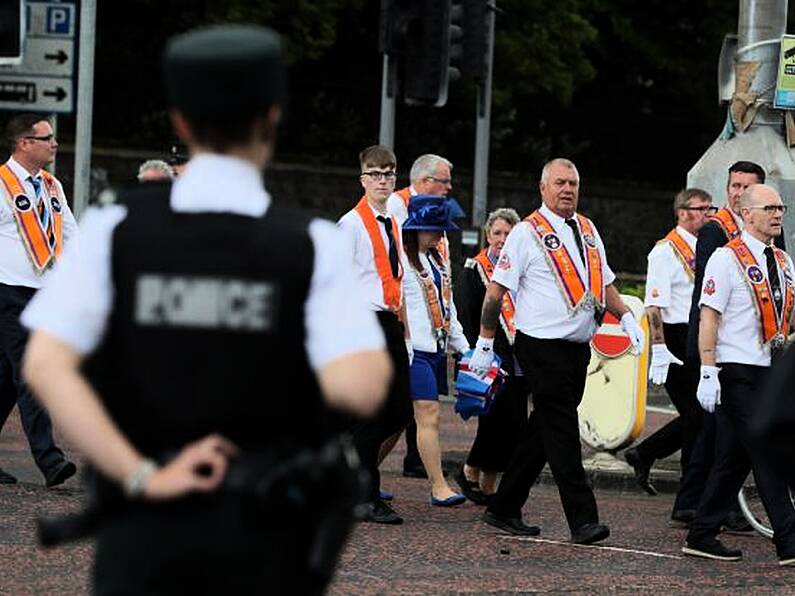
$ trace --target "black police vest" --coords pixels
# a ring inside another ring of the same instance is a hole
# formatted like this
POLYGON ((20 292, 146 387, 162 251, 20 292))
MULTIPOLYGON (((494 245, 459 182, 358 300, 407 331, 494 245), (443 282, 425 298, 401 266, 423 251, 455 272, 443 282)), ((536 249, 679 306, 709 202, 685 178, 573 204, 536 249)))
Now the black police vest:
POLYGON ((304 312, 313 269, 314 249, 308 230, 310 216, 295 210, 271 206, 263 218, 211 213, 178 213, 170 210, 168 185, 150 184, 129 192, 121 201, 129 211, 112 236, 112 272, 115 294, 107 331, 97 351, 86 363, 84 371, 117 424, 136 447, 149 456, 159 456, 216 431, 247 451, 266 451, 270 446, 287 441, 300 446, 317 445, 324 440, 325 409, 306 354, 304 312))

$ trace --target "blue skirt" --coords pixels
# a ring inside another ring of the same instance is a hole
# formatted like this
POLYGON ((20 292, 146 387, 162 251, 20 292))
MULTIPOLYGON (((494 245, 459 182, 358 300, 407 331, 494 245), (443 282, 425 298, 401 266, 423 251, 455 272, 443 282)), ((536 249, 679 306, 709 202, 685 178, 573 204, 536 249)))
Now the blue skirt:
POLYGON ((410 370, 410 392, 413 400, 432 400, 437 401, 439 394, 447 394, 447 361, 446 354, 442 352, 433 353, 415 350, 412 364, 410 370))

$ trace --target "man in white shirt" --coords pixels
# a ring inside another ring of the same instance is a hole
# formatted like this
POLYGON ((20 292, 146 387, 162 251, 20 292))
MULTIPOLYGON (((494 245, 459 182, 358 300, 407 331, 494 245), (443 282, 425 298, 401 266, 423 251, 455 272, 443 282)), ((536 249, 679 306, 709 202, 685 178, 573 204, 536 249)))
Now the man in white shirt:
POLYGON ((413 417, 413 408, 409 393, 409 368, 411 349, 402 286, 403 275, 400 221, 388 213, 387 202, 394 188, 396 176, 396 157, 389 148, 377 145, 364 149, 359 156, 361 169, 360 182, 364 190, 364 195, 353 209, 342 216, 337 225, 346 237, 356 279, 349 291, 362 294, 370 310, 375 312, 385 336, 394 372, 385 404, 377 416, 356 426, 352 434, 364 469, 369 473, 371 482, 365 512, 365 521, 387 524, 400 524, 404 520, 385 501, 380 493, 379 454, 385 442, 389 448, 413 417))
MULTIPOLYGON (((49 121, 41 114, 19 114, 8 122, 6 136, 10 145, 11 157, 0 169, 0 382, 5 386, 0 391, 0 429, 15 405, 19 407, 20 417, 35 461, 42 473, 47 487, 59 485, 76 473, 76 467, 55 444, 50 419, 34 399, 22 379, 21 360, 28 334, 19 322, 19 315, 36 291, 48 283, 53 269, 61 257, 62 251, 76 241, 77 225, 68 205, 60 181, 43 169, 53 162, 58 145, 49 121)), ((14 483, 17 479, 0 469, 0 483, 14 483)))
POLYGON ((694 396, 698 380, 698 362, 686 356, 689 310, 694 286, 696 238, 708 215, 714 211, 711 196, 701 189, 693 188, 678 192, 674 200, 674 212, 678 225, 654 246, 648 257, 645 305, 651 332, 651 349, 650 380, 657 385, 665 385, 667 392, 679 415, 635 447, 625 451, 625 458, 634 469, 636 481, 648 494, 655 495, 656 491, 649 479, 649 473, 654 461, 667 457, 681 449, 681 470, 685 470, 700 427, 702 410, 694 396))
POLYGON ((323 593, 350 527, 357 485, 327 425, 330 408, 368 417, 380 406, 391 371, 379 325, 359 296, 349 293, 354 282, 348 267, 339 267, 349 250, 333 224, 315 219, 299 210, 272 204, 261 173, 271 158, 285 94, 285 74, 280 39, 273 31, 252 25, 219 25, 185 33, 169 41, 163 56, 164 81, 173 125, 193 156, 174 184, 142 184, 121 194, 116 204, 86 212, 81 254, 70 253, 48 287, 36 296, 23 314, 23 322, 33 330, 26 354, 25 375, 55 420, 95 468, 100 515, 93 579, 95 593, 255 593, 278 582, 298 593, 323 593))
POLYGON ((698 400, 706 411, 715 413, 716 433, 720 440, 716 442, 715 461, 682 550, 685 554, 712 559, 732 561, 741 559, 741 550, 725 547, 716 537, 745 480, 750 463, 758 489, 774 530, 774 542, 780 565, 795 564, 795 515, 785 478, 778 475, 769 458, 764 456, 764 446, 750 435, 751 420, 757 413, 760 401, 758 395, 768 375, 771 359, 781 352, 791 327, 795 297, 792 261, 785 252, 773 246, 773 238, 780 235, 785 207, 778 193, 771 187, 759 184, 750 186, 741 196, 739 205, 744 224, 744 231, 724 247, 717 249, 707 263, 700 299, 701 313, 699 336, 701 375, 697 392, 698 400))
POLYGON ((543 206, 510 231, 484 298, 480 335, 469 367, 476 371, 485 371, 492 361, 492 350, 504 293, 509 290, 515 293, 516 356, 523 371, 528 375, 533 397, 533 409, 524 435, 483 517, 484 522, 513 534, 532 535, 539 533, 539 527, 526 525, 521 518, 521 510, 533 485, 547 461, 556 480, 573 542, 583 544, 595 543, 609 537, 609 527, 599 523, 596 501, 583 469, 577 409, 583 394, 590 355, 589 342, 596 331, 605 309, 621 319, 621 328, 629 335, 636 353, 643 349, 645 339, 642 331, 613 284, 615 276, 607 263, 602 242, 593 222, 578 213, 579 175, 575 166, 570 160, 557 158, 544 165, 539 185, 543 206))

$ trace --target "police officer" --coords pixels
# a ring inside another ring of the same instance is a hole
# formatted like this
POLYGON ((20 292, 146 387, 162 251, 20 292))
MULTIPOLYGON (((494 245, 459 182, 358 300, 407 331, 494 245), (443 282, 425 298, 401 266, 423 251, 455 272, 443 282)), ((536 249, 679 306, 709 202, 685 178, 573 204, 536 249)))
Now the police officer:
POLYGON ((643 349, 645 336, 613 284, 615 276, 607 263, 602 242, 592 221, 578 213, 579 174, 572 161, 558 158, 544 165, 539 184, 543 205, 511 230, 502 250, 483 303, 480 334, 470 364, 470 369, 483 372, 489 367, 504 294, 508 290, 516 294, 516 336, 514 345, 519 365, 529 377, 534 406, 525 432, 482 519, 488 524, 513 534, 532 535, 540 533, 538 527, 525 524, 521 518, 521 509, 547 461, 557 483, 573 543, 589 544, 609 537, 609 527, 599 523, 596 501, 583 469, 577 409, 583 394, 590 355, 589 342, 599 326, 599 320, 605 309, 620 318, 622 328, 629 336, 636 351, 643 349))
POLYGON ((644 301, 650 323, 651 349, 650 379, 654 384, 664 385, 679 415, 635 447, 624 452, 627 462, 633 466, 637 483, 648 493, 653 495, 657 492, 649 480, 649 472, 655 460, 662 459, 681 449, 681 469, 685 470, 700 427, 702 410, 694 396, 698 380, 698 362, 686 356, 689 308, 694 286, 696 238, 709 213, 714 212, 711 196, 701 189, 692 188, 678 192, 674 200, 674 211, 678 225, 656 244, 648 256, 646 292, 644 301))
MULTIPOLYGON (((23 314, 23 322, 34 330, 27 350, 25 376, 63 431, 98 470, 103 521, 98 531, 94 577, 96 593, 256 593, 276 584, 301 594, 322 591, 343 541, 337 536, 331 554, 317 549, 345 488, 327 470, 326 406, 368 416, 379 406, 391 370, 376 319, 350 291, 351 278, 336 262, 346 249, 333 225, 272 204, 260 173, 271 157, 284 94, 283 59, 277 34, 259 27, 229 25, 197 30, 171 39, 164 53, 165 83, 175 130, 194 156, 174 185, 140 185, 111 206, 87 212, 81 255, 71 254, 47 291, 39 294, 23 314)), ((345 533, 349 518, 334 531, 345 533)))
MULTIPOLYGON (((18 321, 20 314, 37 289, 48 284, 55 266, 62 256, 64 248, 77 240, 77 225, 67 203, 61 183, 44 168, 54 161, 58 145, 50 122, 41 114, 19 114, 7 123, 6 135, 11 155, 7 162, 0 166, 0 429, 15 405, 19 407, 21 421, 33 456, 49 487, 61 484, 76 473, 75 466, 54 443, 52 426, 48 416, 34 399, 22 379, 21 361, 28 334, 18 321)), ((0 469, 0 484, 16 483, 16 477, 0 469)))
POLYGON ((785 478, 777 474, 770 459, 764 456, 762 448, 750 435, 751 422, 759 407, 758 395, 764 384, 773 357, 782 350, 792 321, 795 292, 793 285, 793 264, 788 254, 772 246, 773 238, 781 234, 781 224, 785 208, 779 195, 772 187, 760 184, 750 186, 741 196, 739 203, 744 229, 740 236, 714 252, 707 264, 700 298, 701 310, 699 342, 702 369, 696 396, 704 409, 715 413, 716 433, 720 439, 716 444, 715 461, 682 551, 688 555, 728 561, 740 560, 741 550, 725 547, 716 537, 725 518, 747 476, 749 465, 753 470, 756 484, 774 530, 773 542, 781 565, 795 564, 795 515, 785 478))

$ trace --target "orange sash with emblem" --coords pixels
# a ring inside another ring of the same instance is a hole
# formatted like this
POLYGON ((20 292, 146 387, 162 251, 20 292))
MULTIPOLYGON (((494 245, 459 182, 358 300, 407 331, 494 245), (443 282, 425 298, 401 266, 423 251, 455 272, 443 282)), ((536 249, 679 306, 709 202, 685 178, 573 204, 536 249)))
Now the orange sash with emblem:
MULTIPOLYGON (((384 244, 380 229, 381 224, 377 221, 365 195, 356 206, 355 210, 362 220, 373 247, 376 269, 382 284, 384 301, 391 311, 397 312, 400 308, 402 296, 401 291, 401 282, 403 275, 402 266, 398 258, 398 277, 393 276, 388 254, 388 248, 384 244)), ((391 218, 393 236, 395 240, 398 257, 401 253, 401 236, 395 219, 391 218)))
POLYGON ((27 195, 22 183, 6 163, 0 166, 0 176, 23 243, 36 272, 41 274, 60 256, 63 248, 62 198, 58 196, 57 185, 54 178, 48 172, 42 171, 41 173, 44 184, 43 195, 40 200, 45 202, 45 209, 49 209, 49 223, 46 228, 42 224, 42 220, 33 202, 27 195))
POLYGON ((666 242, 670 244, 675 254, 682 264, 689 278, 693 280, 695 276, 695 254, 693 250, 681 234, 680 235, 676 229, 672 229, 661 242, 666 242))
POLYGON ((585 262, 587 273, 587 285, 580 275, 568 251, 551 224, 537 209, 525 219, 531 224, 540 248, 545 255, 570 311, 576 312, 585 305, 594 305, 597 310, 604 310, 604 282, 602 261, 597 246, 593 225, 589 219, 579 214, 576 215, 579 226, 582 244, 585 252, 585 262))
POLYGON ((727 236, 728 240, 732 240, 740 235, 741 231, 738 226, 734 217, 727 207, 723 207, 714 214, 707 217, 707 219, 716 222, 721 228, 727 236))
POLYGON ((749 286, 754 297, 755 306, 762 328, 763 344, 773 341, 782 344, 789 331, 789 323, 795 301, 795 293, 793 289, 793 278, 785 253, 776 247, 773 248, 777 263, 783 274, 784 282, 781 313, 777 312, 773 298, 769 281, 746 244, 742 240, 740 236, 731 241, 727 245, 732 251, 743 278, 749 286))
MULTIPOLYGON (((451 321, 450 317, 451 313, 450 306, 452 302, 452 291, 450 277, 443 264, 436 263, 440 268, 439 272, 441 279, 441 297, 432 278, 432 273, 428 271, 418 271, 414 270, 424 294, 426 306, 431 320, 435 340, 444 347, 449 331, 451 321)), ((434 259, 429 253, 427 257, 429 262, 434 259)), ((431 263, 431 267, 435 266, 431 263)))
MULTIPOLYGON (((513 300, 509 291, 505 291, 502 298, 500 321, 503 329, 511 345, 514 342, 516 330, 515 325, 515 308, 513 300)), ((472 259, 473 265, 480 275, 481 279, 485 286, 487 287, 493 275, 494 265, 488 256, 486 248, 472 259)))

